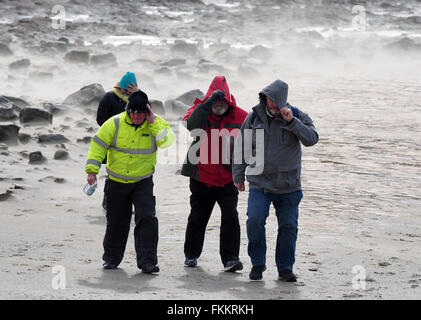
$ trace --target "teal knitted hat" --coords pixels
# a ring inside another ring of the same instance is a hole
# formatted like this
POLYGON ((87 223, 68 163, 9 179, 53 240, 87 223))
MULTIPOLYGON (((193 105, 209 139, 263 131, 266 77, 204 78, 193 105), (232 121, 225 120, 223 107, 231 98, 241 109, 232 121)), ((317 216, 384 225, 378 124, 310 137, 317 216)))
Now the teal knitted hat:
POLYGON ((127 89, 127 88, 131 83, 132 82, 136 85, 137 85, 137 81, 136 76, 133 72, 127 72, 121 79, 119 82, 119 87, 123 89, 127 89))

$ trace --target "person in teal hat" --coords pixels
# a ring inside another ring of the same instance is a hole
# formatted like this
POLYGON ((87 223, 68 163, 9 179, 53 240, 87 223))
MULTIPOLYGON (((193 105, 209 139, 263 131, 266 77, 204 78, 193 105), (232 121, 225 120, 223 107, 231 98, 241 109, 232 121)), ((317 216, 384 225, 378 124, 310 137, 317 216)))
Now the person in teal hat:
POLYGON ((137 82, 136 75, 132 72, 128 72, 123 75, 121 79, 114 87, 111 91, 107 92, 101 100, 98 107, 97 114, 97 122, 100 127, 106 120, 107 120, 111 117, 120 113, 123 112, 126 105, 128 101, 128 96, 132 93, 139 90, 137 82))
MULTIPOLYGON (((111 91, 107 92, 101 100, 98 107, 97 111, 97 115, 96 119, 99 126, 102 126, 103 123, 110 118, 124 111, 127 103, 129 95, 134 92, 139 91, 138 84, 136 76, 133 72, 126 72, 122 77, 120 81, 115 85, 111 91)), ((104 198, 102 203, 102 207, 106 210, 106 199, 104 193, 104 198)))

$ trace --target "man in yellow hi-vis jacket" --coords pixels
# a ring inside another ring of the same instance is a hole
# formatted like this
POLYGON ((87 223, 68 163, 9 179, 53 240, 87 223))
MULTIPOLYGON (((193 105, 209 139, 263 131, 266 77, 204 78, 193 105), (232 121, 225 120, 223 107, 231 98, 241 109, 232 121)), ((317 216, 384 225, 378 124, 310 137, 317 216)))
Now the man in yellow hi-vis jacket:
POLYGON ((100 128, 92 140, 87 159, 85 170, 88 175, 87 179, 89 184, 94 184, 103 159, 107 156, 106 170, 109 176, 105 185, 105 192, 107 200, 107 226, 103 243, 104 249, 103 260, 105 269, 115 269, 119 265, 123 258, 129 232, 132 213, 132 203, 135 208, 135 223, 134 236, 138 267, 145 273, 160 272, 157 263, 158 221, 155 215, 155 198, 153 194, 153 182, 152 178, 156 164, 157 148, 167 148, 174 142, 175 136, 168 123, 162 118, 153 114, 149 104, 147 95, 139 90, 130 95, 125 111, 107 120, 100 128))

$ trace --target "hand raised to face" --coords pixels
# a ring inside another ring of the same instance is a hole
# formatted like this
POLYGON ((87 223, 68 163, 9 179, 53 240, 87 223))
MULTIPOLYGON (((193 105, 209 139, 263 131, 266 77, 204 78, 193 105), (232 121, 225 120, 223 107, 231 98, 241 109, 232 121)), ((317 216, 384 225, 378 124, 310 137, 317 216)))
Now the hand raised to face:
POLYGON ((284 107, 280 109, 280 112, 282 116, 286 121, 291 122, 293 119, 293 113, 291 109, 284 107))

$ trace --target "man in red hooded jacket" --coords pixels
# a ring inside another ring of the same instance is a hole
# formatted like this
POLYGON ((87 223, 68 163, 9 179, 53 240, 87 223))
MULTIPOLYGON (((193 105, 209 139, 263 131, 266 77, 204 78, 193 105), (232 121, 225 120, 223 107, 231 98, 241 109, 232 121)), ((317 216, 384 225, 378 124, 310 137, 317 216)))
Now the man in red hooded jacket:
POLYGON ((225 76, 216 76, 211 83, 204 100, 197 99, 183 118, 184 124, 195 138, 189 149, 187 157, 180 174, 190 177, 190 185, 191 195, 190 199, 191 211, 188 220, 184 245, 185 261, 185 267, 195 267, 202 251, 206 227, 216 202, 220 206, 221 212, 220 245, 220 256, 226 272, 234 272, 244 267, 239 259, 240 237, 240 228, 237 209, 238 191, 233 182, 231 167, 231 158, 233 147, 233 141, 248 113, 237 106, 234 96, 230 94, 225 76))

